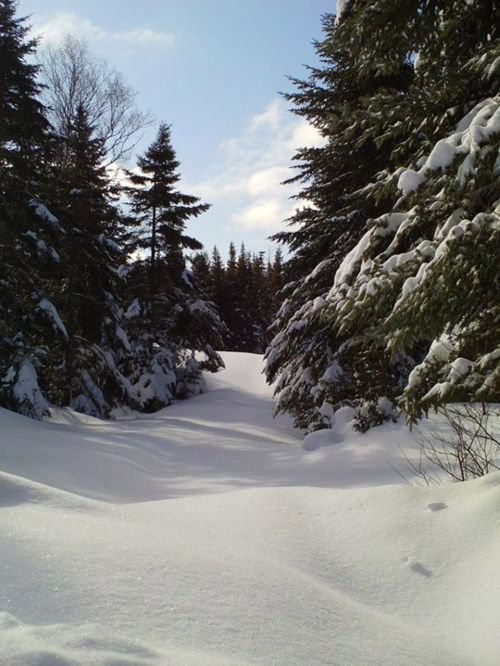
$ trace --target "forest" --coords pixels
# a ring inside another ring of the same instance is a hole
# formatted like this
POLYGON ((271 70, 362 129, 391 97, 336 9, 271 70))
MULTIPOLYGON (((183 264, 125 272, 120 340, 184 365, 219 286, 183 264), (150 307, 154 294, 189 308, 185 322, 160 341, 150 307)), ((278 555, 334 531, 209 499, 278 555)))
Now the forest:
POLYGON ((492 0, 242 0, 145 2, 130 0, 0 0, 0 666, 497 666, 500 662, 500 86, 500 4, 492 0))
POLYGON ((295 213, 272 239, 281 247, 273 257, 230 246, 226 261, 215 246, 210 257, 186 230, 186 223, 208 211, 209 204, 179 190, 180 171, 168 123, 160 123, 154 143, 127 168, 121 166, 137 132, 149 119, 135 107, 134 94, 120 75, 94 56, 85 42, 71 36, 36 59, 37 44, 12 0, 2 0, 0 7, 2 77, 0 91, 0 223, 2 227, 0 251, 0 405, 39 418, 62 404, 84 413, 108 418, 116 406, 149 412, 204 390, 203 372, 222 368, 221 349, 265 354, 267 379, 276 385, 277 410, 290 413, 298 426, 310 431, 332 426, 336 411, 349 406, 361 431, 404 412, 410 424, 438 406, 455 401, 497 402, 500 394, 500 290, 498 263, 500 251, 498 153, 500 130, 498 21, 490 20, 497 10, 491 2, 347 2, 323 17, 323 37, 315 45, 322 66, 309 69, 309 78, 292 80, 296 91, 284 94, 293 112, 306 119, 322 135, 322 146, 296 149, 290 181, 300 184, 295 213))

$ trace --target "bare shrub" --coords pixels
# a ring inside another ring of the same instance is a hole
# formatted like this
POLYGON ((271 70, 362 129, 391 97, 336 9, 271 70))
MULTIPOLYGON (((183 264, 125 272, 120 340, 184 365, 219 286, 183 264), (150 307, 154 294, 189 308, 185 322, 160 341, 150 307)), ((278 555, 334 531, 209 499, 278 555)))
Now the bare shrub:
MULTIPOLYGON (((437 409, 445 426, 444 432, 431 434, 420 432, 417 438, 418 458, 414 460, 404 454, 408 466, 412 473, 427 485, 441 483, 445 477, 455 483, 483 476, 494 470, 500 470, 500 408, 489 405, 472 403, 447 405, 437 409)), ((406 482, 407 478, 402 475, 406 482)))

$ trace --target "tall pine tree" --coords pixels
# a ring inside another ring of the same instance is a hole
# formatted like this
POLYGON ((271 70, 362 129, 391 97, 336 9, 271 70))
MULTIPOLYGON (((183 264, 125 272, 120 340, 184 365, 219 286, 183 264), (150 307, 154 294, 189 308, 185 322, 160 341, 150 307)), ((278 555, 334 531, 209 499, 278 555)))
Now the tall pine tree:
MULTIPOLYGON (((269 379, 279 378, 280 408, 293 412, 301 426, 315 428, 330 425, 336 409, 346 404, 355 407, 359 427, 363 429, 391 415, 402 392, 404 408, 417 417, 428 404, 459 397, 494 397, 499 392, 491 369, 495 362, 496 283, 486 267, 498 260, 495 214, 498 198, 498 182, 494 164, 497 143, 498 39, 494 5, 490 2, 391 3, 350 0, 339 20, 330 19, 329 52, 340 55, 330 77, 328 70, 314 71, 311 77, 329 82, 311 98, 308 83, 297 94, 311 120, 331 118, 324 134, 333 150, 331 164, 337 164, 338 173, 328 186, 328 164, 310 160, 303 175, 313 183, 324 183, 324 197, 335 196, 335 182, 344 179, 346 186, 338 201, 344 201, 351 215, 364 210, 365 221, 356 233, 348 232, 346 244, 339 237, 323 260, 307 240, 307 221, 296 235, 284 236, 296 253, 292 264, 303 255, 316 267, 292 288, 277 323, 278 333, 268 352, 269 379), (464 297, 465 267, 477 277, 478 293, 471 292, 474 305, 464 297), (350 76, 340 88, 339 106, 332 106, 337 86, 331 87, 346 65, 350 76), (449 232, 465 240, 452 244, 449 232), (423 361, 421 365, 408 376, 413 364, 423 361), (354 151, 342 150, 342 141, 354 151), (349 90, 356 91, 355 104, 349 90)), ((326 199, 315 198, 316 208, 306 214, 321 219, 329 210, 326 199)), ((328 229, 317 227, 317 244, 328 241, 328 229)))
POLYGON ((201 369, 215 370, 222 366, 222 361, 215 350, 222 345, 221 335, 223 328, 217 313, 203 298, 186 268, 184 251, 200 249, 202 244, 184 232, 188 219, 197 217, 210 208, 194 196, 182 193, 176 188, 180 178, 178 171, 179 164, 171 143, 170 128, 162 123, 155 140, 143 156, 138 158, 138 172, 129 174, 132 186, 129 190, 132 210, 135 216, 136 232, 129 250, 138 256, 128 271, 134 311, 140 313, 140 319, 135 328, 134 344, 143 357, 137 368, 134 380, 144 384, 144 402, 149 410, 169 402, 175 397, 183 397, 203 388, 201 369), (195 358, 195 352, 199 352, 203 359, 200 364, 195 358))
POLYGON ((60 274, 61 291, 56 300, 58 311, 64 323, 66 332, 60 363, 52 363, 62 369, 59 383, 54 376, 48 383, 48 393, 52 402, 67 404, 80 411, 106 417, 112 407, 127 400, 122 380, 116 369, 115 350, 129 346, 122 324, 122 310, 123 282, 118 270, 125 257, 114 237, 119 225, 119 212, 115 204, 115 189, 104 166, 105 154, 104 141, 96 136, 84 107, 79 105, 66 135, 58 137, 60 146, 57 152, 65 158, 54 165, 52 171, 54 182, 51 191, 51 208, 56 214, 65 232, 65 237, 60 274))
POLYGON ((404 94, 411 82, 413 69, 403 55, 396 59, 394 70, 389 72, 379 69, 377 61, 361 75, 352 47, 350 25, 330 14, 323 17, 324 39, 315 45, 322 65, 311 70, 307 81, 293 80, 298 90, 285 96, 294 104, 294 111, 312 123, 324 138, 324 146, 298 150, 295 156, 299 173, 290 181, 304 184, 298 198, 306 202, 289 221, 292 228, 276 235, 275 240, 287 244, 292 254, 286 265, 287 283, 283 292, 284 300, 273 326, 275 335, 266 352, 268 381, 277 381, 278 410, 292 412, 299 426, 313 429, 327 425, 332 406, 355 405, 377 394, 382 386, 393 396, 397 394, 400 368, 391 364, 387 354, 352 337, 340 336, 323 310, 325 299, 344 256, 355 246, 365 230, 367 220, 383 212, 396 198, 394 192, 379 189, 377 185, 389 163, 391 154, 401 139, 396 134, 380 146, 366 130, 368 121, 355 122, 355 118, 365 116, 367 103, 375 93, 393 97, 404 94))
POLYGON ((44 175, 48 142, 48 125, 38 98, 40 87, 37 82, 38 69, 31 61, 37 42, 27 36, 28 28, 24 19, 15 17, 16 4, 11 0, 0 0, 0 404, 32 416, 41 417, 48 409, 48 403, 39 383, 39 372, 47 365, 51 347, 64 332, 59 316, 51 300, 52 294, 56 287, 54 272, 60 262, 60 256, 56 250, 62 239, 62 229, 55 218, 39 200, 44 188, 44 175))

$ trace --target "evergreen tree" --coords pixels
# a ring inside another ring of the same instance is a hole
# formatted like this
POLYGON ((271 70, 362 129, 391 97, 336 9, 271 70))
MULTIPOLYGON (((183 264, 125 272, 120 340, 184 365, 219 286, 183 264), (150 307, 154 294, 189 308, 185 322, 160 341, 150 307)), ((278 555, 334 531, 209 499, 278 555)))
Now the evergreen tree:
POLYGON ((48 410, 48 402, 39 385, 39 373, 47 361, 52 345, 64 332, 58 313, 51 300, 52 293, 56 288, 54 273, 61 258, 56 250, 61 241, 62 231, 56 219, 41 202, 48 126, 43 113, 43 108, 37 99, 40 89, 37 79, 38 68, 30 62, 36 46, 36 41, 27 37, 28 28, 24 19, 15 17, 16 4, 11 0, 0 0, 0 404, 32 416, 40 417, 48 410))
POLYGON ((197 252, 193 257, 191 261, 191 267, 193 275, 197 283, 202 287, 204 295, 209 299, 211 298, 210 283, 210 260, 209 255, 205 252, 197 252))
MULTIPOLYGON (((234 243, 231 242, 229 246, 228 258, 222 274, 224 284, 222 293, 217 294, 215 301, 228 330, 225 341, 225 349, 232 351, 240 350, 240 343, 239 339, 242 326, 241 316, 242 296, 241 286, 238 276, 237 252, 234 243)), ((217 273, 217 264, 214 262, 214 268, 217 273)))
MULTIPOLYGON (((140 162, 141 174, 133 176, 132 208, 135 215, 124 216, 115 201, 119 190, 112 185, 105 163, 105 139, 91 122, 86 104, 77 103, 55 134, 46 121, 45 110, 37 99, 42 89, 36 82, 37 67, 29 63, 37 43, 28 39, 24 19, 15 18, 15 2, 0 0, 0 291, 0 404, 32 416, 42 417, 52 405, 66 405, 99 416, 107 416, 114 406, 128 405, 150 410, 203 389, 202 369, 216 370, 223 364, 215 349, 221 348, 224 329, 215 308, 204 299, 195 277, 186 269, 184 249, 198 249, 202 245, 185 234, 185 222, 208 207, 176 189, 178 165, 166 125, 161 127, 156 141, 140 162)), ((81 79, 82 90, 88 90, 94 82, 81 79)), ((118 97, 124 86, 113 89, 118 97)))
POLYGON ((311 68, 308 81, 293 80, 298 90, 286 96, 294 105, 294 110, 314 125, 325 139, 323 147, 297 150, 295 158, 300 173, 290 181, 304 183, 299 198, 308 202, 289 220, 294 229, 279 233, 273 238, 288 245, 293 254, 286 265, 287 284, 283 291, 283 301, 273 326, 275 336, 266 352, 268 381, 277 381, 278 410, 292 412, 299 427, 317 428, 328 424, 329 402, 337 408, 345 404, 355 405, 383 387, 393 395, 397 395, 400 368, 391 364, 387 355, 373 346, 368 350, 360 340, 338 336, 329 318, 321 311, 343 257, 354 247, 362 235, 368 219, 381 213, 395 200, 394 192, 379 189, 377 185, 400 138, 396 134, 380 146, 367 131, 366 105, 375 93, 395 97, 407 90, 412 78, 412 69, 403 55, 397 59, 392 72, 381 71, 376 61, 361 75, 352 47, 350 25, 336 20, 334 15, 323 17, 324 39, 315 45, 321 60, 321 68, 311 68), (330 381, 335 375, 325 371, 334 364, 342 367, 342 383, 330 381), (353 363, 353 348, 361 350, 360 363, 353 363), (365 372, 366 367, 377 366, 377 371, 365 372))
MULTIPOLYGON (((279 332, 268 353, 269 377, 279 377, 280 407, 292 411, 301 425, 312 428, 329 425, 335 410, 346 404, 356 407, 359 427, 363 429, 393 414, 398 396, 404 391, 403 406, 417 417, 428 404, 458 397, 497 396, 498 390, 492 369, 498 337, 492 324, 496 319, 497 286, 482 261, 498 257, 495 215, 499 192, 493 165, 498 137, 496 126, 496 101, 490 98, 498 92, 498 38, 493 3, 427 3, 409 2, 397 7, 392 3, 351 0, 338 22, 331 19, 331 45, 349 45, 352 86, 365 91, 355 104, 335 110, 326 135, 330 144, 339 146, 338 137, 357 148, 375 147, 379 170, 374 174, 369 151, 357 162, 344 152, 345 162, 339 162, 339 177, 351 179, 358 173, 371 175, 369 181, 343 196, 350 209, 361 194, 368 221, 363 237, 349 235, 333 265, 324 260, 298 285, 292 285, 278 321, 279 332), (477 277, 480 297, 472 304, 463 294, 466 267, 477 277), (463 240, 453 244, 446 234, 452 229, 463 240), (431 341, 446 336, 446 345, 431 341), (420 365, 407 377, 414 364, 424 359, 420 365)), ((327 114, 332 97, 320 95, 315 117, 314 100, 307 111, 313 120, 327 114)), ((310 162, 312 182, 328 173, 326 165, 310 162)), ((317 198, 317 213, 320 217, 328 207, 317 198)), ((302 240, 292 236, 297 259, 302 240)), ((340 77, 345 63, 339 61, 333 75, 340 77)), ((304 244, 313 263, 319 258, 304 244)), ((309 93, 306 85, 297 95, 309 93)))
POLYGON ((269 328, 274 320, 282 301, 282 291, 285 284, 285 267, 283 257, 283 252, 279 246, 275 252, 274 258, 272 262, 268 262, 267 277, 269 300, 266 319, 268 327, 266 334, 269 344, 270 340, 270 332, 269 328))
POLYGON ((0 0, 0 184, 3 202, 7 201, 13 190, 24 192, 23 181, 31 181, 41 164, 40 155, 45 145, 48 124, 44 115, 44 110, 38 99, 41 88, 37 81, 38 67, 28 61, 36 49, 37 40, 26 37, 29 30, 24 18, 15 17, 16 3, 12 0, 0 0))
POLYGON ((134 374, 134 382, 143 384, 143 402, 149 410, 170 402, 175 396, 183 396, 202 389, 201 369, 215 370, 223 364, 215 349, 221 346, 222 325, 216 312, 203 300, 195 282, 186 270, 184 249, 199 250, 202 244, 185 233, 186 222, 208 210, 209 205, 200 203, 196 197, 181 193, 176 187, 180 177, 177 170, 179 166, 170 138, 170 128, 162 123, 155 140, 143 156, 138 159, 139 172, 129 174, 132 185, 129 191, 132 209, 135 215, 137 230, 129 251, 135 251, 144 257, 134 262, 129 271, 133 312, 140 312, 140 326, 135 327, 134 347, 141 350, 141 359, 134 374), (204 352, 205 360, 200 364, 194 358, 195 351, 204 352), (147 321, 147 332, 142 328, 147 321))
POLYGON ((62 288, 56 302, 67 333, 60 366, 65 370, 59 382, 50 382, 49 396, 53 402, 70 405, 79 411, 101 416, 107 415, 111 407, 124 400, 123 385, 115 367, 114 350, 129 346, 121 321, 121 300, 122 282, 118 270, 125 256, 113 237, 117 229, 119 213, 114 204, 115 189, 111 184, 104 165, 105 152, 103 140, 94 136, 94 128, 90 126, 85 109, 80 105, 70 126, 67 137, 59 137, 62 146, 58 154, 64 154, 63 168, 54 167, 55 184, 52 191, 51 206, 65 231, 65 239, 60 276, 62 288))
POLYGON ((266 266, 264 260, 264 253, 250 255, 243 245, 238 255, 234 243, 230 243, 227 262, 224 264, 217 248, 213 251, 212 260, 208 266, 206 255, 198 254, 193 258, 193 271, 204 291, 215 304, 227 328, 227 332, 224 339, 225 349, 233 351, 243 351, 262 354, 268 340, 268 329, 274 317, 283 280, 282 251, 277 251, 275 261, 266 266))
POLYGON ((214 246, 211 257, 210 266, 210 274, 209 291, 210 297, 219 307, 223 315, 223 319, 225 320, 226 311, 224 310, 223 305, 225 298, 225 277, 226 273, 224 264, 218 248, 214 246))
MULTIPOLYGON (((430 406, 457 399, 497 400, 500 390, 493 357, 498 346, 498 284, 488 267, 497 263, 500 250, 497 231, 498 181, 494 165, 499 140, 498 109, 498 69, 499 44, 497 10, 491 2, 443 3, 412 8, 414 14, 404 15, 404 33, 411 36, 412 51, 417 52, 414 80, 404 98, 386 99, 376 94, 369 102, 368 111, 375 120, 370 131, 378 143, 394 132, 386 119, 397 117, 407 134, 394 154, 407 168, 396 168, 379 186, 403 194, 388 213, 376 219, 337 275, 326 306, 333 326, 370 344, 384 347, 397 364, 402 353, 414 355, 419 363, 398 393, 404 388, 402 405, 413 420, 430 406), (474 289, 464 288, 474 275, 474 289)), ((371 26, 371 45, 366 41, 357 56, 363 68, 376 50, 388 71, 393 66, 386 38, 389 12, 384 6, 371 26)), ((368 37, 367 25, 374 7, 354 5, 349 30, 355 21, 360 38, 368 37)))
POLYGON ((202 244, 185 234, 185 224, 190 218, 197 217, 208 210, 209 205, 200 203, 198 198, 180 192, 175 188, 180 178, 177 170, 179 166, 171 142, 169 125, 161 124, 156 139, 143 156, 138 158, 139 173, 130 173, 129 177, 133 186, 130 190, 132 208, 140 227, 136 235, 133 249, 146 251, 149 259, 148 296, 148 303, 153 319, 158 295, 168 287, 164 281, 170 282, 170 287, 177 284, 185 266, 182 254, 183 249, 200 249, 202 244))

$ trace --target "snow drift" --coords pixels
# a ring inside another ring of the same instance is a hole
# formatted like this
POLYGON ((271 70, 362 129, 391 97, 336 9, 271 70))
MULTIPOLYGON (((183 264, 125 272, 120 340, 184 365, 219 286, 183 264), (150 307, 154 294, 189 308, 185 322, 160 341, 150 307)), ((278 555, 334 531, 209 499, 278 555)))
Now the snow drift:
POLYGON ((401 465, 400 445, 408 441, 408 433, 396 424, 385 425, 363 436, 344 433, 343 440, 307 453, 301 446, 301 436, 284 417, 272 420, 272 396, 261 375, 262 358, 248 354, 224 354, 227 370, 210 380, 211 391, 153 414, 108 423, 62 410, 54 420, 39 423, 6 411, 0 411, 0 530, 2 561, 0 572, 0 664, 29 666, 190 664, 254 665, 289 664, 485 666, 496 664, 500 653, 499 534, 500 474, 464 484, 424 488, 403 486, 388 462, 401 465))

